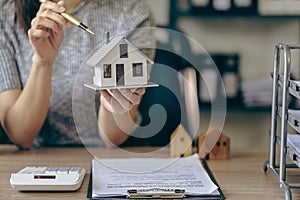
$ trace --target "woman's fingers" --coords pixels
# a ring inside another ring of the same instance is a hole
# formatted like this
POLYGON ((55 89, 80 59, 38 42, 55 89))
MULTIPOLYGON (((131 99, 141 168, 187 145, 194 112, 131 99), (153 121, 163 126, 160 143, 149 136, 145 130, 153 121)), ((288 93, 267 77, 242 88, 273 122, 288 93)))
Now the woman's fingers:
POLYGON ((114 99, 122 106, 125 111, 129 111, 133 106, 133 104, 129 101, 128 100, 128 99, 124 97, 118 89, 110 89, 112 90, 108 90, 108 91, 113 98, 114 99))
POLYGON ((61 30, 61 26, 57 23, 55 21, 51 20, 46 17, 37 16, 37 17, 32 20, 31 24, 31 28, 34 29, 50 29, 57 33, 61 30))
POLYGON ((111 102, 111 96, 106 90, 102 90, 100 91, 101 97, 101 103, 103 103, 105 108, 109 111, 112 112, 113 112, 113 109, 110 102, 111 102))
POLYGON ((52 30, 56 32, 59 31, 59 27, 64 26, 70 27, 70 23, 60 14, 65 11, 64 2, 62 1, 56 3, 49 1, 45 1, 47 2, 42 3, 38 12, 36 16, 32 21, 31 26, 34 28, 44 27, 52 30))
POLYGON ((49 33, 45 30, 39 29, 30 29, 28 32, 29 35, 34 38, 44 38, 49 37, 49 33))
POLYGON ((136 89, 120 89, 120 93, 131 103, 134 105, 138 105, 140 103, 141 97, 145 92, 145 89, 143 88, 138 88, 136 89))
POLYGON ((143 95, 145 92, 146 91, 145 88, 132 88, 129 90, 133 93, 140 94, 138 95, 143 95))
POLYGON ((55 23, 59 24, 63 26, 66 26, 68 21, 59 13, 54 12, 50 10, 46 10, 43 12, 36 16, 39 17, 43 17, 51 20, 57 22, 55 23))
POLYGON ((37 14, 38 15, 42 12, 46 10, 52 10, 52 11, 57 13, 61 13, 65 11, 65 7, 64 7, 65 5, 64 1, 60 1, 57 3, 55 3, 50 1, 46 1, 42 3, 39 10, 37 14))
POLYGON ((101 104, 104 104, 104 107, 109 111, 113 113, 122 114, 126 112, 126 111, 123 107, 111 94, 108 90, 102 90, 100 91, 101 95, 101 104))
POLYGON ((142 95, 145 93, 145 88, 136 88, 132 89, 118 89, 102 90, 100 91, 101 95, 101 103, 103 103, 107 110, 108 110, 114 113, 122 114, 129 111, 130 110, 135 106, 133 105, 137 105, 140 103, 142 95))

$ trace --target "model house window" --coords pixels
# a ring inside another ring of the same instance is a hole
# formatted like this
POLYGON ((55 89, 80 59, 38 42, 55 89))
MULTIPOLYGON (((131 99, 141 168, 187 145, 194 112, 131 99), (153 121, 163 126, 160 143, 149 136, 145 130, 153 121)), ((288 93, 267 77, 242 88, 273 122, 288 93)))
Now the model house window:
POLYGON ((136 77, 143 76, 143 70, 142 66, 143 68, 143 63, 133 63, 132 67, 133 65, 133 76, 136 77))
POLYGON ((121 44, 119 45, 120 49, 120 58, 128 58, 128 45, 126 44, 121 44))
POLYGON ((104 64, 103 66, 104 78, 111 78, 111 64, 104 64))

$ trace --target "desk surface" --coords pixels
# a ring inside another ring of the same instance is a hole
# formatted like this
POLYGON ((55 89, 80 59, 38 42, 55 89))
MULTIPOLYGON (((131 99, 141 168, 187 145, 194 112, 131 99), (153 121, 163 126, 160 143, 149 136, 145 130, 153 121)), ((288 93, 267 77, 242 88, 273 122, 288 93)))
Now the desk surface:
MULTIPOLYGON (((85 199, 86 196, 92 157, 92 156, 85 148, 51 148, 35 149, 27 151, 19 151, 13 146, 0 146, 0 174, 1 178, 0 185, 0 199, 4 199, 8 200, 13 199, 27 200, 42 199, 61 199, 65 200, 72 199, 85 199), (83 167, 88 171, 82 186, 77 192, 19 192, 12 189, 9 183, 10 174, 15 172, 26 166, 79 166, 83 167)), ((231 152, 231 160, 211 160, 207 162, 209 166, 227 199, 245 200, 262 199, 284 199, 284 194, 283 190, 279 188, 279 184, 271 172, 265 174, 262 170, 263 163, 268 157, 268 152, 255 149, 244 149, 231 152)), ((288 181, 300 182, 300 169, 288 172, 288 181)), ((292 189, 293 199, 300 198, 300 189, 292 189)))

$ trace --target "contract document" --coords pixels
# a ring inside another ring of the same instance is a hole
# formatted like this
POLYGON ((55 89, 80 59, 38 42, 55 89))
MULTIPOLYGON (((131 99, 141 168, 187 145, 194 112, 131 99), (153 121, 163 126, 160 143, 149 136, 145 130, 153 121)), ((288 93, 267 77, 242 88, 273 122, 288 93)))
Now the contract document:
POLYGON ((92 197, 111 197, 124 196, 128 195, 128 191, 131 190, 144 191, 153 189, 172 190, 184 190, 186 195, 196 196, 201 195, 218 195, 219 193, 218 188, 210 178, 207 172, 198 158, 198 153, 191 156, 182 158, 125 158, 103 159, 94 158, 92 162, 92 173, 93 177, 92 182, 92 197))

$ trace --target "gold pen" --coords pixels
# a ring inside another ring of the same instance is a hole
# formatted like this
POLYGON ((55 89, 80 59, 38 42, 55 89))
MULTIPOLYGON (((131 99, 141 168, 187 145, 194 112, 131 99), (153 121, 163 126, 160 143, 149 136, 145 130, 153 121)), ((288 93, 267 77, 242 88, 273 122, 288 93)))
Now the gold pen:
MULTIPOLYGON (((94 35, 94 33, 84 24, 76 18, 68 13, 64 12, 60 14, 62 15, 62 16, 69 21, 75 25, 86 31, 91 34, 94 35)), ((43 3, 48 0, 39 0, 39 2, 43 3)))

